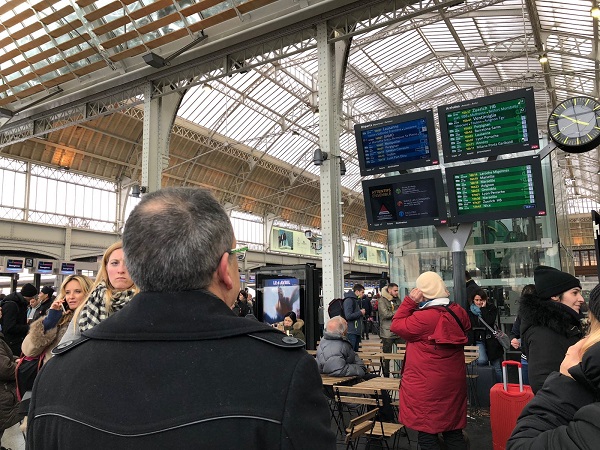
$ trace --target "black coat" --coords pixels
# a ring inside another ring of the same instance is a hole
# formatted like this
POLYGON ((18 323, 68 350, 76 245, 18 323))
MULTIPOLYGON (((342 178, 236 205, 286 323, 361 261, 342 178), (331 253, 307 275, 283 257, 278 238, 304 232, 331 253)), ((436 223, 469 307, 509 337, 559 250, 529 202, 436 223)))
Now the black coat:
POLYGON ((52 304, 54 300, 53 296, 49 296, 49 297, 45 302, 41 303, 37 309, 36 310, 33 316, 32 321, 33 322, 42 317, 46 315, 48 310, 52 304))
POLYGON ((530 384, 534 393, 539 390, 550 373, 559 370, 560 365, 569 346, 574 345, 583 335, 582 325, 577 313, 569 307, 554 301, 540 298, 534 295, 527 295, 522 298, 519 313, 521 320, 520 330, 521 336, 521 347, 523 352, 527 357, 530 384))
MULTIPOLYGON (((471 323, 471 329, 468 333, 469 343, 468 345, 475 345, 477 341, 484 342, 489 362, 504 357, 504 349, 498 341, 493 335, 491 331, 484 326, 477 317, 469 308, 468 313, 471 323)), ((498 310, 496 306, 488 301, 485 307, 480 308, 482 318, 489 326, 493 328, 497 325, 498 319, 498 310)))
POLYGON ((27 313, 28 303, 22 295, 16 291, 6 296, 2 303, 2 331, 5 341, 9 346, 14 355, 21 355, 21 345, 28 332, 29 328, 27 324, 27 313))
POLYGON ((507 444, 507 450, 568 450, 595 449, 599 447, 600 427, 600 344, 596 343, 584 355, 582 363, 568 370, 573 379, 558 373, 550 374, 542 388, 524 409, 507 444))
POLYGON ((58 354, 45 365, 35 384, 29 414, 27 449, 59 450, 152 449, 335 449, 335 437, 330 428, 330 415, 322 389, 322 384, 315 360, 302 348, 303 344, 258 321, 237 316, 219 299, 204 290, 172 293, 142 293, 135 296, 128 306, 84 334, 83 340, 54 350, 58 354))

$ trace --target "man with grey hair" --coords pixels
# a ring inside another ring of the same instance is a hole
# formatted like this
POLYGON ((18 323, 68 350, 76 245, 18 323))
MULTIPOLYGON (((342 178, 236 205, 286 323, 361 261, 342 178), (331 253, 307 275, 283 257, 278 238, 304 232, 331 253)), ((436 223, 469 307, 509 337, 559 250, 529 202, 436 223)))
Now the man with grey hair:
POLYGON ((141 292, 126 307, 83 335, 80 340, 65 344, 45 367, 34 388, 29 416, 26 448, 50 450, 143 449, 293 449, 304 448, 330 450, 335 449, 335 435, 331 432, 329 411, 321 390, 322 384, 314 359, 304 351, 302 342, 258 321, 236 316, 231 310, 240 288, 235 236, 228 215, 206 189, 170 188, 147 194, 131 214, 125 226, 123 244, 128 271, 141 292))
POLYGON ((367 373, 367 368, 359 356, 354 351, 351 344, 346 338, 348 329, 346 320, 339 316, 335 316, 328 321, 326 325, 326 329, 317 349, 316 358, 320 373, 332 376, 357 376, 364 377, 367 373))

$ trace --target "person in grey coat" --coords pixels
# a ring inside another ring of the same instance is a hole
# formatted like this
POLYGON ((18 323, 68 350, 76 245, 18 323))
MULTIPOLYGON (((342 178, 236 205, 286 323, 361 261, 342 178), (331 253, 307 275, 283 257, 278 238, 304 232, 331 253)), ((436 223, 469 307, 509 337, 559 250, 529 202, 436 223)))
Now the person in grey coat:
POLYGON ((367 368, 359 356, 355 353, 346 337, 347 331, 347 321, 340 316, 335 316, 327 322, 326 329, 317 349, 316 358, 319 372, 325 374, 332 376, 357 376, 364 377, 367 373, 367 368))

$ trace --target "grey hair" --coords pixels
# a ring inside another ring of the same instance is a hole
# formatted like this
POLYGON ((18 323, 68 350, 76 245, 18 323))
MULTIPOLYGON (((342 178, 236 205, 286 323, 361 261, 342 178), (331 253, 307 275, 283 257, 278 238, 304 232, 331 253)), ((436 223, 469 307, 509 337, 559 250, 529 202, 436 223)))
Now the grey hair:
POLYGON ((338 334, 343 335, 347 332, 347 321, 340 316, 335 316, 328 321, 325 329, 329 332, 338 334))
POLYGON ((125 225, 122 239, 126 265, 132 279, 141 291, 159 292, 204 289, 208 287, 222 257, 233 245, 234 235, 230 220, 225 211, 208 190, 201 188, 189 188, 180 187, 162 189, 144 196, 142 200, 131 213, 125 225))

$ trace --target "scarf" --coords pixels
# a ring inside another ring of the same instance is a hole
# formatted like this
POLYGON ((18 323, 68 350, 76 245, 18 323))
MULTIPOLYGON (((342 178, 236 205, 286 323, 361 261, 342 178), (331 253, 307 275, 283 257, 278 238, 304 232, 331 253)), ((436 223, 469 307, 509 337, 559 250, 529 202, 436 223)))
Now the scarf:
POLYGON ((451 301, 447 298, 439 298, 437 299, 433 299, 421 302, 418 305, 419 310, 434 306, 440 306, 449 305, 451 301))
POLYGON ((89 295, 85 304, 79 316, 78 323, 81 332, 88 330, 99 324, 111 314, 120 310, 127 305, 135 293, 133 289, 122 291, 113 292, 111 298, 112 302, 108 311, 106 308, 105 296, 107 291, 106 283, 100 282, 96 287, 89 295))

